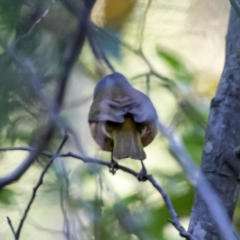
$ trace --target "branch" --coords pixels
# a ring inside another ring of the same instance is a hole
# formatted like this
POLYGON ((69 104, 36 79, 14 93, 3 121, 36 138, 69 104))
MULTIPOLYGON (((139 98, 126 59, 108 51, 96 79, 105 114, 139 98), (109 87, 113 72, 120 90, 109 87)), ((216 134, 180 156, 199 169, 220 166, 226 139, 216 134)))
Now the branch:
POLYGON ((99 38, 96 32, 96 29, 93 23, 89 23, 88 36, 88 40, 91 47, 91 49, 96 59, 102 59, 111 72, 115 72, 115 70, 114 68, 108 59, 103 48, 100 43, 99 38))
POLYGON ((22 218, 20 221, 17 231, 15 232, 11 223, 11 221, 8 217, 8 222, 15 237, 15 240, 18 240, 20 237, 21 230, 26 219, 31 206, 36 196, 37 191, 40 186, 42 185, 44 176, 56 157, 57 157, 62 148, 66 142, 68 138, 68 134, 67 136, 66 134, 58 149, 55 154, 52 155, 52 157, 42 172, 38 181, 36 185, 33 189, 32 195, 28 204, 25 210, 22 218))
POLYGON ((238 1, 239 0, 230 0, 231 5, 238 15, 239 18, 240 16, 240 5, 238 1))
POLYGON ((98 31, 102 31, 106 36, 110 38, 114 41, 116 41, 124 47, 141 58, 144 61, 151 71, 151 73, 157 76, 165 83, 172 83, 175 82, 171 79, 160 74, 156 72, 154 68, 150 63, 143 53, 142 50, 143 49, 134 49, 133 47, 126 43, 122 41, 116 37, 110 34, 105 30, 94 25, 94 26, 98 31))
POLYGON ((233 227, 222 203, 217 195, 213 189, 210 185, 204 174, 200 171, 198 169, 189 155, 182 142, 180 138, 173 134, 173 132, 165 127, 164 125, 159 122, 158 126, 159 130, 162 134, 167 139, 169 143, 169 147, 172 153, 186 173, 190 182, 196 187, 198 191, 213 219, 216 224, 218 230, 224 240, 236 239, 232 233, 233 227), (198 179, 198 185, 197 182, 197 177, 198 179))
MULTIPOLYGON (((176 139, 172 132, 160 123, 159 124, 159 129, 162 134, 168 139, 169 143, 169 147, 177 160, 187 174, 190 181, 198 190, 214 220, 216 223, 219 231, 224 238, 228 240, 233 239, 233 235, 231 232, 232 226, 226 213, 218 197, 209 185, 205 177, 197 168, 194 164, 191 158, 184 147, 180 139, 176 139), (201 180, 197 186, 196 185, 196 181, 198 175, 201 180), (214 201, 214 205, 212 204, 214 201)), ((186 230, 183 231, 177 220, 177 214, 173 212, 172 208, 170 203, 165 196, 164 191, 160 187, 156 185, 151 176, 147 176, 147 180, 151 182, 152 184, 159 192, 162 195, 165 202, 168 207, 169 211, 173 218, 173 221, 171 221, 183 236, 188 236, 186 230)), ((71 152, 67 152, 69 153, 60 154, 56 157, 70 157, 81 160, 85 163, 93 163, 104 166, 111 167, 111 163, 104 161, 92 158, 83 157, 71 152)), ((132 175, 137 178, 138 177, 138 173, 129 168, 122 166, 117 163, 115 167, 117 169, 119 169, 132 175)), ((27 151, 35 151, 35 149, 27 147, 19 147, 15 148, 0 148, 0 151, 18 150, 27 151)), ((48 152, 41 152, 40 154, 45 156, 52 157, 52 154, 48 152)))
POLYGON ((139 50, 142 49, 143 42, 143 38, 145 27, 146 20, 147 14, 150 8, 152 1, 153 0, 148 0, 148 1, 147 5, 143 14, 143 16, 141 24, 140 35, 139 46, 139 50))
MULTIPOLYGON (((195 108, 191 102, 186 99, 179 89, 176 83, 176 81, 165 76, 157 71, 147 58, 140 47, 140 49, 134 49, 133 47, 117 38, 113 36, 103 29, 100 28, 96 26, 94 27, 99 30, 97 31, 102 31, 106 36, 110 38, 114 41, 116 41, 124 47, 135 54, 143 60, 147 66, 148 66, 149 70, 146 74, 141 74, 135 77, 135 79, 145 75, 146 76, 154 76, 160 80, 161 81, 161 85, 171 92, 176 99, 178 100, 179 106, 185 113, 188 117, 186 109, 195 109, 195 108), (182 102, 184 102, 184 109, 182 104, 182 102)), ((194 118, 201 127, 205 129, 206 126, 206 122, 204 118, 199 114, 196 115, 198 116, 194 118)))
POLYGON ((79 16, 78 26, 76 30, 76 34, 73 39, 73 41, 69 49, 67 49, 65 58, 64 59, 64 67, 62 75, 59 82, 58 88, 56 92, 55 99, 55 112, 59 112, 62 105, 65 93, 67 81, 70 73, 74 64, 77 59, 78 56, 82 49, 87 33, 87 29, 91 10, 95 2, 95 0, 84 0, 83 8, 84 8, 82 13, 80 17, 79 16))
POLYGON ((35 160, 38 156, 40 152, 44 150, 44 149, 48 144, 53 134, 54 130, 54 126, 53 122, 47 125, 45 129, 42 129, 43 133, 42 136, 39 141, 35 144, 34 149, 35 150, 30 152, 30 153, 23 161, 18 167, 9 174, 5 176, 0 178, 0 189, 7 185, 12 183, 13 182, 18 180, 25 172, 35 160))
POLYGON ((48 14, 50 10, 50 9, 55 2, 55 0, 52 0, 49 6, 44 12, 40 18, 36 21, 35 21, 28 31, 28 32, 21 36, 16 39, 13 44, 13 48, 15 46, 22 40, 28 36, 32 34, 33 31, 40 22, 42 22, 42 20, 44 20, 48 14))
POLYGON ((16 239, 16 233, 12 224, 11 220, 7 215, 6 219, 7 217, 7 221, 14 236, 16 239))
POLYGON ((169 220, 179 232, 181 236, 185 237, 186 239, 193 240, 198 240, 194 237, 184 229, 185 228, 181 225, 177 214, 173 207, 172 203, 170 199, 164 190, 160 186, 156 181, 151 175, 148 175, 147 178, 147 180, 151 182, 151 183, 154 187, 154 188, 158 190, 158 191, 161 195, 162 196, 165 203, 170 213, 173 218, 172 220, 169 220))
POLYGON ((63 230, 65 236, 67 240, 71 239, 70 227, 67 210, 65 204, 65 200, 66 198, 68 202, 69 196, 69 182, 66 170, 64 165, 61 160, 60 158, 59 161, 55 162, 55 167, 57 176, 60 183, 60 206, 62 213, 64 219, 63 230))
MULTIPOLYGON (((84 0, 84 8, 80 18, 79 19, 78 26, 76 30, 76 34, 73 38, 73 42, 64 59, 63 73, 62 73, 56 90, 54 102, 53 115, 58 117, 60 111, 63 104, 63 101, 67 84, 68 77, 75 62, 82 49, 87 32, 87 24, 89 20, 89 16, 95 0, 84 0)), ((35 151, 31 152, 27 158, 11 173, 4 177, 0 179, 0 189, 6 185, 18 180, 25 172, 34 161, 37 157, 44 149, 48 144, 53 134, 55 127, 55 121, 50 117, 47 125, 45 129, 41 129, 44 133, 39 141, 35 145, 35 151)))
MULTIPOLYGON (((166 193, 160 186, 154 178, 154 177, 150 175, 146 175, 145 177, 161 195, 173 219, 171 220, 170 221, 179 232, 181 236, 183 236, 190 240, 197 240, 189 234, 183 227, 180 223, 179 219, 175 210, 174 209, 170 199, 166 193)), ((84 157, 73 153, 71 152, 60 154, 55 154, 55 155, 48 152, 42 152, 39 154, 53 158, 53 155, 55 158, 59 157, 63 158, 67 157, 71 157, 82 161, 85 163, 92 163, 104 166, 106 166, 110 169, 112 167, 111 163, 93 158, 84 157)), ((121 170, 134 176, 137 180, 139 176, 139 173, 127 167, 121 165, 116 162, 115 166, 114 166, 116 170, 121 170)), ((27 147, 18 147, 16 148, 0 148, 0 151, 9 151, 13 150, 30 151, 35 151, 35 149, 27 147)))

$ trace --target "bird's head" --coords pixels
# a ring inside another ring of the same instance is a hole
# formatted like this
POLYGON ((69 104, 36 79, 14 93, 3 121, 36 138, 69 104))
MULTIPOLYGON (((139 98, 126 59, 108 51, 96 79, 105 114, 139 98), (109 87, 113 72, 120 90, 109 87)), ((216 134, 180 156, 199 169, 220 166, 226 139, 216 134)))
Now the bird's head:
POLYGON ((94 92, 94 98, 98 93, 103 92, 103 90, 109 89, 113 90, 112 89, 120 87, 120 88, 127 89, 130 87, 132 87, 126 78, 121 74, 116 72, 117 73, 113 73, 106 76, 101 79, 96 86, 94 92))

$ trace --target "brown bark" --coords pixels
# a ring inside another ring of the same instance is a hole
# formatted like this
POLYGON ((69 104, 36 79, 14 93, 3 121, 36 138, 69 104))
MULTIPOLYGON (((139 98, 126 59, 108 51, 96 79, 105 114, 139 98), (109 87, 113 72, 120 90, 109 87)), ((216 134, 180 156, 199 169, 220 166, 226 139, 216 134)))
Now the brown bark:
MULTIPOLYGON (((212 100, 208 125, 205 138, 205 144, 202 156, 201 170, 205 175, 211 186, 215 191, 219 197, 230 219, 232 219, 239 192, 239 186, 237 178, 239 176, 236 167, 240 166, 240 161, 234 153, 234 149, 240 145, 240 19, 234 10, 231 9, 227 36, 226 39, 226 55, 225 64, 219 85, 214 99, 212 100)), ((216 225, 198 191, 196 191, 195 198, 190 221, 189 231, 196 237, 201 240, 213 240, 224 239, 220 235, 216 225)), ((214 209, 214 201, 212 205, 214 209)))

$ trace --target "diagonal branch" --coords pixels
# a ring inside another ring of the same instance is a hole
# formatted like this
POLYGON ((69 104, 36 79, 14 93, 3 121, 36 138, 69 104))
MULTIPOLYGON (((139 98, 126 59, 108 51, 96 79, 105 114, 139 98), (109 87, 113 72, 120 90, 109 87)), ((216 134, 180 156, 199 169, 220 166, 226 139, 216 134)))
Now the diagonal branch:
POLYGON ((204 174, 200 171, 198 169, 192 160, 184 146, 180 138, 178 138, 174 135, 172 131, 168 129, 159 122, 159 130, 164 137, 168 140, 170 150, 186 173, 189 180, 196 188, 205 204, 213 219, 216 224, 218 230, 224 240, 231 240, 235 239, 233 231, 234 230, 229 218, 219 198, 216 193, 210 185, 207 179, 204 174), (196 183, 198 178, 198 184, 196 183))
POLYGON ((25 172, 35 160, 38 156, 40 152, 44 150, 44 149, 48 144, 53 134, 54 130, 54 126, 53 122, 51 122, 44 128, 46 129, 42 129, 43 133, 42 136, 38 142, 34 145, 35 149, 35 150, 30 152, 30 153, 23 161, 18 167, 9 174, 5 176, 0 178, 0 189, 5 186, 12 183, 13 182, 18 180, 25 172))
POLYGON ((238 0, 230 0, 231 5, 238 15, 239 18, 240 16, 240 2, 239 4, 238 0))
POLYGON ((6 219, 7 217, 7 221, 14 236, 16 239, 16 233, 11 221, 11 220, 7 215, 6 219))
POLYGON ((240 61, 240 33, 238 30, 240 27, 240 19, 235 10, 231 8, 228 30, 226 38, 226 52, 225 63, 219 84, 217 89, 216 94, 211 103, 207 129, 205 137, 205 145, 202 152, 201 169, 202 175, 198 179, 198 188, 196 192, 193 208, 190 220, 189 231, 195 236, 201 239, 203 238, 207 240, 226 239, 237 239, 232 232, 233 228, 230 223, 233 218, 234 211, 239 194, 239 173, 234 165, 239 164, 239 160, 233 153, 235 148, 239 146, 240 132, 240 127, 239 123, 240 111, 239 91, 240 85, 240 61), (207 180, 218 197, 218 203, 224 206, 226 218, 214 215, 220 213, 216 203, 213 198, 209 198, 209 205, 207 205, 206 199, 209 197, 207 191, 203 194, 199 189, 207 180), (221 225, 216 224, 218 220, 221 225), (229 230, 224 232, 223 229, 229 230), (211 208, 208 206, 211 204, 211 208))
MULTIPOLYGON (((152 175, 146 175, 146 180, 150 182, 153 186, 160 194, 162 196, 165 203, 172 217, 170 221, 179 232, 181 236, 185 237, 186 239, 193 240, 197 240, 189 234, 183 227, 180 222, 177 214, 173 207, 173 206, 170 199, 166 193, 157 182, 152 175)), ((66 158, 64 157, 69 157, 77 159, 82 161, 85 163, 92 163, 104 166, 106 166, 110 169, 112 167, 111 163, 93 158, 84 157, 73 153, 71 152, 60 154, 53 154, 49 152, 41 152, 42 155, 47 156, 50 158, 57 157, 66 158)), ((118 169, 130 174, 136 178, 137 180, 139 176, 139 173, 127 167, 121 165, 116 162, 115 169, 119 170, 118 169)), ((21 151, 35 151, 35 149, 33 148, 23 147, 19 147, 17 148, 0 148, 0 151, 23 150, 21 151)))
MULTIPOLYGON (((221 203, 215 193, 209 185, 205 177, 197 168, 194 164, 183 145, 180 139, 177 140, 176 136, 172 135, 174 133, 159 123, 159 130, 163 136, 167 138, 169 142, 169 147, 171 151, 187 174, 190 181, 193 185, 197 187, 199 192, 212 215, 222 236, 226 239, 234 239, 232 232, 228 229, 233 229, 221 203), (198 185, 196 186, 196 179, 198 175, 202 179, 198 185), (213 207, 212 202, 215 202, 214 206, 213 207)), ((170 199, 165 198, 165 194, 163 190, 156 185, 155 181, 150 177, 152 176, 147 176, 147 180, 151 182, 152 184, 159 192, 163 197, 168 208, 173 218, 173 221, 171 221, 183 236, 187 236, 188 233, 183 231, 177 220, 177 213, 171 212, 173 208, 172 208, 170 199)), ((93 163, 109 167, 111 167, 111 163, 104 161, 80 156, 71 152, 66 153, 57 155, 60 157, 70 157, 81 160, 86 163, 93 163)), ((138 173, 127 167, 117 164, 115 169, 119 169, 132 175, 137 178, 138 177, 138 173)), ((0 148, 0 151, 22 150, 23 151, 35 151, 35 149, 30 147, 19 147, 15 148, 0 148)), ((40 154, 50 157, 53 155, 49 152, 41 152, 40 154)))
POLYGON ((44 176, 52 164, 53 162, 60 152, 62 148, 66 142, 68 138, 68 135, 65 135, 63 140, 58 148, 58 149, 55 154, 53 154, 50 160, 42 172, 36 185, 33 189, 32 195, 28 204, 21 219, 18 227, 16 231, 14 229, 11 223, 11 221, 7 216, 8 221, 15 238, 15 240, 18 240, 20 237, 21 230, 26 219, 31 206, 36 196, 37 191, 41 185, 42 185, 44 176))
POLYGON ((19 37, 13 42, 13 46, 15 46, 21 41, 27 37, 32 34, 33 30, 35 29, 38 24, 39 24, 45 19, 49 12, 53 4, 54 4, 56 0, 51 0, 51 2, 49 6, 44 12, 38 20, 33 23, 33 24, 27 32, 28 33, 26 33, 23 35, 19 37))
MULTIPOLYGON (((63 71, 60 77, 58 86, 56 90, 54 103, 53 114, 57 116, 59 113, 63 104, 63 101, 65 94, 68 78, 75 62, 82 49, 87 32, 87 23, 88 23, 91 10, 96 0, 85 0, 84 2, 83 11, 79 19, 78 24, 76 31, 72 44, 68 50, 64 60, 64 64, 63 71)), ((50 118, 46 127, 42 129, 44 133, 40 139, 35 145, 35 151, 31 152, 27 158, 11 173, 4 177, 0 178, 0 189, 6 185, 18 180, 25 172, 30 166, 41 152, 45 149, 49 142, 54 132, 55 128, 55 122, 50 118)))

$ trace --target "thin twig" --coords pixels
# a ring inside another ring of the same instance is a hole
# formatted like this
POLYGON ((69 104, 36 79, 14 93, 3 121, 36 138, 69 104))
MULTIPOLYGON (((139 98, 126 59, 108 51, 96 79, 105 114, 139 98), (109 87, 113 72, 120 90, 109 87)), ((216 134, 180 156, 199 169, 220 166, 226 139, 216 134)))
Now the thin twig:
POLYGON ((50 122, 46 127, 42 129, 42 132, 40 140, 36 143, 34 147, 35 147, 34 151, 31 151, 30 153, 23 161, 18 167, 9 174, 1 178, 0 179, 0 189, 7 185, 12 183, 13 182, 18 180, 26 171, 35 160, 38 157, 39 153, 43 151, 44 149, 48 144, 53 134, 54 130, 54 123, 52 122, 50 122))
POLYGON ((150 94, 150 76, 148 75, 146 75, 146 93, 148 97, 150 94))
MULTIPOLYGON (((9 151, 23 151, 32 152, 36 151, 36 148, 32 147, 29 147, 21 146, 19 147, 0 147, 0 151, 2 152, 9 151)), ((48 157, 52 157, 52 153, 50 152, 44 151, 39 153, 41 154, 39 155, 43 155, 48 157)))
MULTIPOLYGON (((80 17, 78 22, 78 26, 75 32, 77 32, 73 38, 73 43, 68 50, 65 56, 64 60, 63 71, 60 77, 55 94, 53 105, 53 109, 52 114, 58 116, 62 106, 66 90, 68 78, 75 62, 82 49, 87 32, 87 23, 88 23, 91 10, 96 0, 85 0, 83 5, 84 9, 80 17)), ((47 125, 43 129, 44 133, 39 141, 37 142, 35 148, 37 149, 33 152, 30 152, 29 156, 12 172, 6 176, 0 178, 0 189, 6 185, 18 180, 26 171, 34 161, 37 157, 44 149, 48 144, 53 134, 55 127, 55 121, 50 117, 47 125)), ((31 73, 31 69, 27 69, 30 71, 31 73)))
POLYGON ((29 81, 38 99, 43 106, 45 110, 46 110, 52 120, 57 122, 57 118, 55 114, 54 116, 53 110, 52 103, 49 98, 42 91, 42 83, 43 81, 41 75, 35 65, 31 59, 27 58, 20 52, 12 47, 7 46, 5 42, 1 39, 0 38, 0 43, 2 47, 3 47, 5 51, 13 60, 16 64, 18 66, 26 73, 29 79, 29 81))
MULTIPOLYGON (((157 182, 151 175, 147 175, 145 180, 147 180, 152 183, 152 184, 162 196, 165 203, 173 219, 171 222, 174 226, 179 232, 180 234, 190 240, 197 240, 191 236, 183 227, 180 223, 178 216, 174 209, 170 199, 163 189, 160 186, 157 182)), ((100 160, 93 158, 83 157, 79 155, 75 154, 71 152, 60 154, 53 154, 45 152, 41 153, 46 156, 51 157, 55 156, 55 158, 58 157, 62 157, 62 158, 66 157, 70 157, 81 160, 85 163, 93 163, 111 168, 112 166, 110 162, 105 162, 107 161, 100 160)), ((127 167, 121 165, 116 162, 115 167, 116 170, 121 170, 132 175, 136 178, 140 177, 139 176, 139 173, 127 167)), ((20 147, 15 149, 13 148, 0 148, 0 151, 19 150, 28 151, 34 151, 34 149, 32 148, 24 147, 20 147)))
POLYGON ((44 176, 45 175, 47 171, 50 167, 54 160, 57 156, 66 142, 68 138, 68 135, 65 135, 63 140, 57 150, 55 154, 52 155, 52 157, 42 172, 39 179, 37 183, 33 189, 32 195, 28 204, 21 219, 17 230, 15 234, 15 240, 18 240, 20 237, 21 230, 23 226, 25 220, 27 216, 31 206, 36 196, 37 191, 40 186, 42 185, 44 176))
POLYGON ((115 70, 114 68, 108 59, 106 55, 102 45, 101 44, 99 40, 99 38, 96 32, 96 29, 93 23, 89 23, 88 36, 88 40, 90 44, 92 51, 95 56, 96 59, 102 59, 111 72, 115 72, 115 70))
POLYGON ((186 173, 188 179, 192 185, 196 187, 207 207, 207 208, 215 222, 218 230, 222 237, 227 240, 234 239, 233 235, 235 231, 228 216, 224 207, 218 196, 212 188, 204 174, 200 171, 199 171, 197 167, 194 163, 184 145, 180 137, 175 135, 172 129, 166 128, 163 124, 159 122, 158 124, 159 130, 163 136, 167 139, 169 144, 169 148, 176 159, 186 173), (197 178, 200 179, 197 185, 197 178))
POLYGON ((16 233, 12 224, 11 220, 7 215, 6 219, 7 217, 7 221, 14 236, 16 239, 16 233))
POLYGON ((139 48, 140 49, 142 49, 143 41, 143 37, 145 29, 146 21, 147 14, 150 8, 151 4, 152 1, 150 0, 148 0, 148 2, 144 12, 143 15, 141 26, 140 33, 139 48))
POLYGON ((152 74, 156 75, 155 74, 162 80, 166 83, 171 83, 175 82, 173 80, 162 75, 158 73, 157 72, 151 64, 143 53, 142 49, 134 49, 134 48, 123 41, 114 36, 110 34, 105 30, 100 28, 96 26, 94 27, 98 29, 98 30, 103 32, 106 36, 111 38, 112 40, 116 41, 127 49, 135 54, 141 58, 146 64, 149 68, 151 73, 152 74))
POLYGON ((60 158, 60 161, 55 162, 55 164, 57 176, 60 182, 60 206, 63 216, 64 220, 63 227, 63 231, 65 236, 67 240, 71 239, 70 226, 68 217, 67 210, 65 206, 65 199, 67 194, 67 201, 69 197, 69 183, 65 167, 60 158))
MULTIPOLYGON (((150 62, 143 52, 141 48, 139 49, 134 49, 133 47, 105 31, 104 29, 101 29, 96 26, 94 27, 98 28, 100 32, 101 31, 107 36, 111 38, 112 40, 116 41, 124 47, 135 54, 143 60, 148 67, 149 69, 148 73, 135 76, 138 78, 142 76, 150 75, 154 76, 160 80, 161 81, 161 85, 167 89, 175 96, 178 101, 180 107, 183 108, 180 104, 181 102, 185 102, 185 108, 191 109, 195 108, 191 102, 189 102, 179 89, 176 83, 177 82, 172 79, 167 77, 162 74, 158 73, 154 67, 150 62)), ((205 129, 206 125, 206 120, 199 114, 196 115, 198 116, 194 119, 197 119, 200 126, 205 129)), ((188 116, 186 112, 185 112, 187 116, 188 116)))
POLYGON ((23 35, 19 37, 13 42, 12 47, 16 46, 18 42, 19 43, 22 40, 28 36, 32 34, 33 31, 40 22, 42 22, 42 20, 44 20, 48 14, 50 10, 50 9, 55 2, 55 0, 52 0, 49 6, 44 12, 38 20, 33 23, 33 24, 28 31, 28 32, 23 35))
POLYGON ((166 193, 163 188, 161 188, 159 184, 156 181, 150 174, 149 176, 148 174, 147 179, 153 185, 155 189, 157 189, 160 194, 161 194, 166 205, 170 213, 173 218, 172 220, 169 220, 179 232, 181 236, 185 237, 186 239, 193 240, 197 240, 196 238, 191 235, 191 234, 186 231, 180 223, 178 216, 174 208, 170 199, 166 193))

